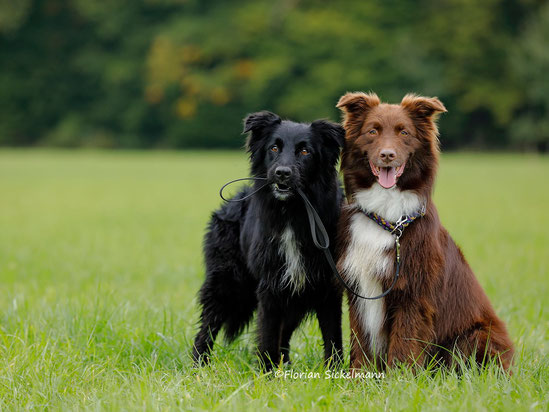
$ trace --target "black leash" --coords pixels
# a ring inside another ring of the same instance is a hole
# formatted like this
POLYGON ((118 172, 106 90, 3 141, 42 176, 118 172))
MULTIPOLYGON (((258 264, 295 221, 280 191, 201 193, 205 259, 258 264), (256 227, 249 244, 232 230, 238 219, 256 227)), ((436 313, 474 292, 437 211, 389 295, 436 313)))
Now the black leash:
MULTIPOLYGON (((375 300, 385 297, 392 290, 398 279, 400 270, 400 245, 399 240, 402 234, 403 227, 397 223, 397 230, 394 230, 390 233, 395 237, 396 255, 396 269, 392 284, 386 291, 379 295, 374 297, 365 297, 355 292, 345 281, 338 271, 335 263, 329 249, 330 245, 329 237, 320 217, 307 197, 301 189, 297 188, 297 192, 302 198, 304 202, 308 217, 312 239, 316 247, 324 252, 327 261, 332 271, 344 287, 353 295, 359 298, 369 300, 375 300), (322 244, 318 238, 318 233, 322 239, 322 244)), ((223 185, 220 190, 220 196, 224 201, 231 202, 237 202, 242 201, 250 197, 268 185, 268 183, 262 186, 248 195, 240 199, 226 199, 223 195, 223 190, 229 185, 238 181, 251 180, 267 180, 266 178, 258 177, 250 177, 232 180, 223 185)))
POLYGON ((231 184, 239 181, 250 180, 267 180, 267 178, 257 177, 248 177, 246 178, 242 178, 233 180, 228 182, 222 186, 219 192, 220 197, 225 201, 228 202, 239 202, 244 200, 250 197, 268 185, 268 183, 267 183, 251 193, 244 197, 239 199, 226 199, 223 195, 223 191, 225 187, 231 184))
POLYGON ((388 289, 380 295, 372 297, 363 296, 355 292, 346 282, 340 274, 333 259, 332 255, 329 249, 330 243, 327 232, 318 214, 309 200, 303 192, 297 187, 297 191, 304 201, 309 220, 312 238, 315 246, 323 251, 330 267, 343 286, 353 295, 359 298, 369 300, 375 300, 385 297, 392 289, 398 280, 400 269, 400 245, 398 240, 401 236, 395 237, 397 250, 396 267, 395 275, 392 283, 388 289), (317 229, 319 230, 324 240, 323 245, 318 241, 317 234, 317 229))

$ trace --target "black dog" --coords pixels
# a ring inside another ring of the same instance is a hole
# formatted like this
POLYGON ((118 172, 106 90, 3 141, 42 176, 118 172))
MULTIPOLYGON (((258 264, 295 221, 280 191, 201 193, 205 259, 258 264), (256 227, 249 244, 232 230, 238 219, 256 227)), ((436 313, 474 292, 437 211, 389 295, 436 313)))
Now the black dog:
POLYGON ((268 178, 241 191, 232 199, 242 199, 268 181, 268 186, 242 202, 225 204, 212 215, 204 243, 206 278, 199 294, 201 309, 201 326, 194 343, 193 357, 197 361, 207 362, 209 352, 222 326, 229 341, 238 336, 249 322, 258 307, 258 352, 262 366, 268 369, 282 361, 289 361, 289 346, 291 335, 308 313, 316 312, 323 338, 325 359, 339 361, 342 353, 341 321, 342 290, 330 270, 323 254, 313 244, 305 207, 295 189, 300 188, 314 205, 326 227, 330 239, 334 239, 342 200, 342 192, 335 167, 344 141, 344 129, 339 125, 321 119, 309 125, 281 120, 278 115, 266 111, 249 115, 245 120, 244 132, 251 132, 247 141, 247 149, 250 154, 252 176, 268 178))

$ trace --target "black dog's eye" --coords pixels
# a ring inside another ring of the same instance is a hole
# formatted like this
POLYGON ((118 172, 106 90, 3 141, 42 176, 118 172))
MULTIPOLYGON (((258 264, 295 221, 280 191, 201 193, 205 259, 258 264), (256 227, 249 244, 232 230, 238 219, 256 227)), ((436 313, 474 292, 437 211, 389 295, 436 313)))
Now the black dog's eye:
POLYGON ((278 146, 276 145, 274 145, 269 149, 273 152, 277 153, 279 150, 278 146))
POLYGON ((371 129, 368 133, 371 135, 375 135, 377 134, 377 130, 375 129, 371 129))
POLYGON ((300 154, 304 156, 305 156, 309 155, 309 151, 306 149, 304 148, 300 150, 300 154))
POLYGON ((405 130, 403 130, 405 129, 401 130, 400 134, 406 136, 410 134, 405 130))

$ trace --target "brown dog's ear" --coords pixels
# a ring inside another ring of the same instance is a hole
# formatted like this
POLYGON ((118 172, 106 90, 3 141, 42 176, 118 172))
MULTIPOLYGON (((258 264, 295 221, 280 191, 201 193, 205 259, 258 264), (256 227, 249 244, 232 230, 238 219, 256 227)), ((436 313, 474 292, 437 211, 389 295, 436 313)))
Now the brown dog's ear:
POLYGON ((405 95, 401 102, 401 106, 410 112, 414 117, 423 118, 431 118, 435 116, 435 120, 438 114, 442 113, 447 112, 446 108, 440 100, 436 97, 424 97, 414 94, 409 94, 405 95))
POLYGON ((363 124, 366 113, 372 108, 380 104, 380 99, 375 93, 349 92, 341 97, 336 107, 340 109, 344 114, 344 118, 343 125, 346 131, 346 139, 352 139, 358 135, 363 124))
POLYGON ((340 98, 336 106, 336 107, 340 109, 346 113, 360 113, 380 104, 380 100, 378 96, 374 93, 352 92, 348 92, 340 98))
POLYGON ((439 150, 438 130, 436 122, 439 114, 447 111, 442 102, 437 97, 424 97, 413 94, 408 94, 401 100, 401 105, 410 115, 416 127, 418 137, 431 143, 433 152, 438 152, 439 150))

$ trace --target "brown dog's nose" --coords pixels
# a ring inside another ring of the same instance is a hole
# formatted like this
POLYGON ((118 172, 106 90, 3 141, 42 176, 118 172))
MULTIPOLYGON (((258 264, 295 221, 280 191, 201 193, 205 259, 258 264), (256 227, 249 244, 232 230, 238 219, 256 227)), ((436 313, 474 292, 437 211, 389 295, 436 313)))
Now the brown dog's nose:
POLYGON ((390 149, 384 149, 380 152, 380 156, 381 160, 387 163, 388 163, 392 161, 396 158, 396 153, 394 150, 390 149))

